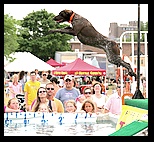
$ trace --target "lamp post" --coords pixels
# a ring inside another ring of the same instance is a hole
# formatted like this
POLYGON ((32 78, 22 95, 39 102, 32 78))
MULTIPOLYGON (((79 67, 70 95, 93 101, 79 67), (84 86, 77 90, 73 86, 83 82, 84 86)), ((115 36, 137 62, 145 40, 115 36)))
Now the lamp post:
POLYGON ((137 86, 134 96, 133 95, 132 99, 144 99, 144 98, 140 90, 140 4, 138 4, 138 48, 137 52, 138 50, 137 61, 138 61, 137 64, 137 86))

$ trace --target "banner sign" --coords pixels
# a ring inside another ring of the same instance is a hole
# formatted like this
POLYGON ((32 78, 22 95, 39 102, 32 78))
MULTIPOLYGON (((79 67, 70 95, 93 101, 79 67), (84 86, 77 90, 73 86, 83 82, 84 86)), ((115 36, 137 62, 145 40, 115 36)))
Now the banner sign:
POLYGON ((69 71, 71 72, 63 71, 54 71, 53 69, 52 73, 53 75, 60 76, 64 76, 68 74, 79 76, 105 76, 106 74, 106 72, 94 71, 77 71, 73 72, 69 71))
POLYGON ((21 112, 19 113, 4 113, 4 124, 7 125, 14 123, 34 124, 46 123, 47 124, 62 124, 71 123, 76 124, 81 122, 83 123, 85 122, 96 123, 97 117, 95 113, 94 113, 91 115, 90 115, 86 113, 48 113, 30 112, 21 112))
POLYGON ((117 123, 116 130, 117 130, 130 123, 136 120, 141 120, 148 121, 148 110, 143 109, 139 108, 126 105, 122 105, 122 113, 119 118, 117 123))

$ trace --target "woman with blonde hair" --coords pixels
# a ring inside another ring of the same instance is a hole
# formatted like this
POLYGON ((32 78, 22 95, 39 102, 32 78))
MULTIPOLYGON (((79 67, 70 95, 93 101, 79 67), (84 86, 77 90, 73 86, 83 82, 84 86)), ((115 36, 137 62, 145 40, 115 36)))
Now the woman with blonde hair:
POLYGON ((65 105, 65 109, 67 113, 72 113, 76 111, 77 109, 76 103, 75 100, 70 100, 66 101, 65 105))
POLYGON ((7 112, 23 112, 23 110, 20 110, 20 108, 19 103, 17 98, 13 98, 8 101, 7 106, 4 106, 4 113, 7 112))
POLYGON ((51 112, 57 112, 57 110, 55 102, 47 99, 47 93, 46 88, 42 87, 40 87, 37 91, 37 96, 36 100, 34 100, 33 104, 32 102, 31 110, 32 112, 36 112, 39 111, 39 108, 41 104, 47 104, 45 105, 49 106, 51 112))
POLYGON ((48 105, 46 104, 40 104, 37 112, 52 112, 48 105))
POLYGON ((18 74, 14 74, 12 77, 12 81, 9 85, 10 93, 9 95, 11 100, 11 98, 15 98, 17 94, 22 94, 23 93, 22 88, 22 84, 17 81, 19 81, 18 74))

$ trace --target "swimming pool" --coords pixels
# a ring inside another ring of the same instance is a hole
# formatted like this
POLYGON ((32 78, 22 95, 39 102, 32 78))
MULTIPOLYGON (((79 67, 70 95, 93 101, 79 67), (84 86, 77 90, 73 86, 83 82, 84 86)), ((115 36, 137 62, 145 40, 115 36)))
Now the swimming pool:
POLYGON ((98 115, 94 114, 91 116, 87 114, 83 114, 79 113, 77 114, 63 113, 64 114, 59 113, 55 114, 51 113, 37 113, 27 112, 24 112, 20 113, 5 113, 4 116, 4 136, 56 136, 107 136, 112 133, 116 131, 116 124, 118 120, 118 118, 107 114, 98 115))

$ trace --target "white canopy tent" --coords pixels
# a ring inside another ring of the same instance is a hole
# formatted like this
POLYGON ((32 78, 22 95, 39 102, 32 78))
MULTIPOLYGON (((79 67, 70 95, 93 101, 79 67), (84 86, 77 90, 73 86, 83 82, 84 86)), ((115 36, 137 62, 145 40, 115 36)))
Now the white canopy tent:
POLYGON ((31 71, 35 71, 33 70, 38 69, 40 71, 55 70, 55 68, 45 62, 32 54, 29 52, 17 52, 14 54, 9 55, 14 58, 16 59, 13 62, 9 63, 5 66, 4 65, 4 69, 8 72, 19 72, 23 70, 24 71, 30 72, 31 71))

